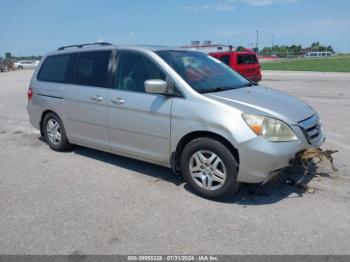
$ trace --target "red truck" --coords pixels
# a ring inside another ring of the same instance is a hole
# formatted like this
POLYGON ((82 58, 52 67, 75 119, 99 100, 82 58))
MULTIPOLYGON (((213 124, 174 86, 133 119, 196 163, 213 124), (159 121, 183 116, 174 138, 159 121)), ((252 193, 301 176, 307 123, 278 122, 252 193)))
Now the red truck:
POLYGON ((213 52, 208 54, 218 59, 229 66, 242 75, 251 80, 255 82, 259 82, 262 78, 261 69, 258 58, 254 52, 244 51, 245 52, 228 51, 223 52, 213 52))

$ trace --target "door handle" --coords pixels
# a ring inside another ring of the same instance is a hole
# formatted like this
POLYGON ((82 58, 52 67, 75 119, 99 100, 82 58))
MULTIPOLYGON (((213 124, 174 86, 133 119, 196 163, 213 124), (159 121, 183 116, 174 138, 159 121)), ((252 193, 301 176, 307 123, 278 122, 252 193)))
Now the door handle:
POLYGON ((98 95, 94 97, 90 97, 91 100, 99 102, 103 100, 103 97, 102 97, 98 95))
POLYGON ((125 103, 125 100, 121 99, 123 98, 118 97, 116 98, 111 99, 111 103, 112 102, 118 105, 121 105, 125 103))

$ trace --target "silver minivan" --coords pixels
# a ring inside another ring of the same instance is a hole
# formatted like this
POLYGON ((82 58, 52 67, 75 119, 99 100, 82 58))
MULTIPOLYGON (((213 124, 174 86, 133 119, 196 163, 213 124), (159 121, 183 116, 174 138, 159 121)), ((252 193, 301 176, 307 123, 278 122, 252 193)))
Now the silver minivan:
POLYGON ((325 139, 318 114, 309 106, 302 101, 286 94, 257 84, 245 78, 220 61, 203 53, 174 48, 151 46, 117 46, 106 43, 91 44, 63 47, 52 53, 45 55, 34 72, 28 91, 28 102, 27 109, 31 124, 39 130, 51 148, 58 151, 68 150, 74 144, 85 146, 145 161, 172 168, 174 172, 182 175, 187 183, 199 194, 208 198, 217 198, 235 193, 240 183, 262 183, 268 180, 293 160, 297 154, 307 149, 320 146, 325 139))

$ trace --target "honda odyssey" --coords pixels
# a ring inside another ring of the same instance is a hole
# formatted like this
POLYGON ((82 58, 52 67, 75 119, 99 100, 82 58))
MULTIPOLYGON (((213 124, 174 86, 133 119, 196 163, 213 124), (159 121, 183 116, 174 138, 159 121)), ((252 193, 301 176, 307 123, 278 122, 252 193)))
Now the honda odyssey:
POLYGON ((34 72, 28 91, 28 102, 27 109, 31 124, 38 129, 53 150, 65 151, 75 144, 97 149, 153 163, 171 168, 174 172, 182 175, 187 183, 200 195, 210 198, 217 198, 235 193, 240 183, 264 183, 292 161, 298 153, 313 147, 319 147, 325 139, 318 114, 303 101, 267 87, 261 86, 245 78, 220 61, 204 53, 174 48, 151 46, 117 46, 106 43, 96 43, 61 47, 56 51, 45 55, 34 72))

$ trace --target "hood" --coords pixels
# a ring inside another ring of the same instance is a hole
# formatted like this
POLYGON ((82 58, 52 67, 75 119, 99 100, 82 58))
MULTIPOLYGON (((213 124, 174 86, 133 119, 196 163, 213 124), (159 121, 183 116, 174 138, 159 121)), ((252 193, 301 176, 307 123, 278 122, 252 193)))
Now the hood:
POLYGON ((315 114, 314 110, 304 102, 294 97, 290 96, 285 93, 262 86, 254 86, 250 87, 241 88, 213 93, 206 93, 205 96, 238 109, 245 113, 252 114, 258 114, 268 116, 280 119, 290 124, 295 124, 315 114))

